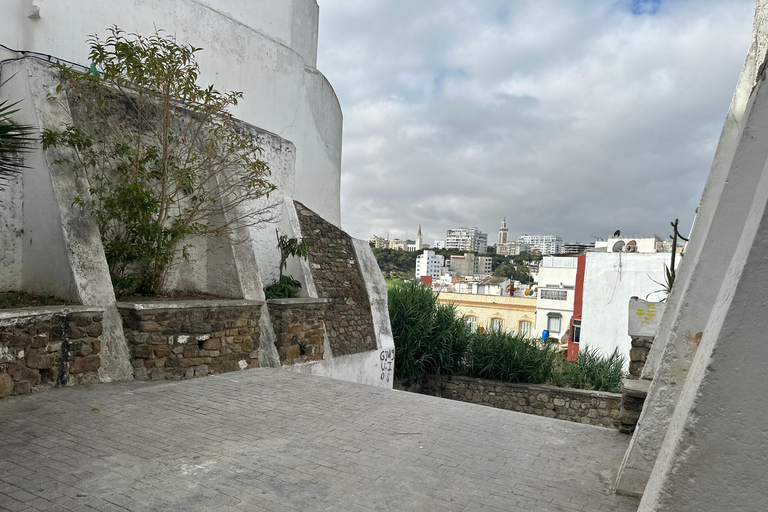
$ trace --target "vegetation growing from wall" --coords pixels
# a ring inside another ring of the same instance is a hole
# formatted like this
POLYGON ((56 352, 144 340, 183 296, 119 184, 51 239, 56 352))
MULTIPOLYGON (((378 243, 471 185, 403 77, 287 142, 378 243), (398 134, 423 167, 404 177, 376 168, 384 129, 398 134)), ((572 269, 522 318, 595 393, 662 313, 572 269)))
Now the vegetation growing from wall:
MULTIPOLYGON (((12 116, 20 110, 16 107, 20 102, 9 103, 7 100, 0 102, 0 191, 3 184, 7 183, 8 179, 22 171, 25 167, 20 156, 27 151, 35 140, 33 127, 17 123, 12 120, 12 116)), ((1 88, 7 80, 0 83, 1 88)))
POLYGON ((615 392, 620 388, 620 381, 624 377, 623 358, 616 353, 606 358, 592 350, 582 350, 578 362, 566 362, 554 350, 552 344, 543 345, 537 340, 526 339, 506 333, 488 330, 472 333, 462 318, 458 318, 454 307, 437 303, 437 294, 427 287, 412 282, 389 287, 389 312, 396 349, 395 378, 409 384, 423 379, 429 375, 454 374, 486 379, 536 384, 547 383, 565 387, 615 392))
POLYGON ((91 73, 82 74, 60 64, 61 81, 56 92, 66 91, 72 111, 78 110, 89 120, 57 131, 47 129, 43 135, 43 147, 68 149, 56 163, 68 165, 87 177, 91 193, 76 202, 96 219, 113 283, 117 292, 152 294, 161 292, 169 268, 181 258, 188 258, 189 240, 195 236, 225 236, 235 228, 260 222, 270 215, 270 208, 256 208, 253 201, 269 194, 275 187, 268 181, 269 167, 260 157, 261 149, 226 111, 243 97, 241 92, 219 92, 213 86, 201 87, 196 83, 200 72, 195 55, 202 49, 177 43, 175 39, 158 32, 148 37, 125 33, 113 26, 104 42, 95 36, 90 41, 91 73))
POLYGON ((292 277, 287 275, 283 275, 283 271, 287 266, 287 261, 289 257, 296 257, 306 259, 308 255, 309 246, 306 240, 299 240, 296 238, 290 238, 286 235, 282 235, 276 230, 278 243, 277 245, 281 255, 279 266, 279 277, 277 281, 271 285, 264 288, 266 299, 294 298, 298 296, 298 292, 301 288, 301 283, 292 277))

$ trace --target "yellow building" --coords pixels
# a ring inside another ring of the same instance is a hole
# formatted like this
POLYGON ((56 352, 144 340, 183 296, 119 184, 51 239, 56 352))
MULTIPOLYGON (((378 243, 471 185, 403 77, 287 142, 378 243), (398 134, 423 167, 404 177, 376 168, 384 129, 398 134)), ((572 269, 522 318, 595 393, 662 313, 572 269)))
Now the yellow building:
POLYGON ((506 332, 519 333, 525 336, 532 336, 536 329, 536 298, 470 294, 441 292, 438 296, 438 304, 453 304, 456 308, 457 314, 463 316, 474 329, 480 328, 502 330, 506 332))

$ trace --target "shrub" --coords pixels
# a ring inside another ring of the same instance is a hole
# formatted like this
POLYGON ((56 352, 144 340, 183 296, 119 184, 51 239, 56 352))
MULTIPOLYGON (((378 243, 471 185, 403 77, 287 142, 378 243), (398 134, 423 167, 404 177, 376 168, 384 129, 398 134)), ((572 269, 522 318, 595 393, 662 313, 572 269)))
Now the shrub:
POLYGON ((75 201, 94 218, 100 232, 111 277, 116 291, 154 294, 162 291, 169 268, 181 258, 188 259, 189 238, 197 236, 223 237, 239 228, 257 224, 273 213, 255 201, 270 194, 276 187, 268 181, 270 170, 253 138, 227 112, 243 95, 239 92, 218 92, 213 86, 203 87, 196 83, 200 72, 196 57, 199 48, 181 44, 159 32, 149 37, 125 33, 113 26, 107 39, 90 38, 92 72, 83 74, 59 64, 60 82, 56 92, 67 91, 65 98, 79 122, 54 130, 43 130, 43 148, 62 148, 57 164, 64 164, 88 178, 89 194, 75 201))
POLYGON ((526 339, 502 332, 487 331, 474 333, 468 346, 466 361, 466 368, 469 376, 511 382, 542 383, 552 379, 553 365, 557 353, 549 346, 541 348, 535 341, 526 339))
POLYGON ((388 300, 391 325, 396 348, 395 369, 395 377, 408 383, 431 374, 452 374, 461 371, 469 337, 469 329, 463 320, 456 317, 455 307, 437 304, 437 294, 419 283, 411 282, 402 284, 397 284, 389 288, 388 300))
POLYGON ((615 349, 611 355, 606 357, 594 349, 587 347, 580 350, 577 362, 560 362, 553 374, 552 383, 557 386, 611 392, 620 392, 621 381, 625 374, 623 369, 625 358, 615 349))
POLYGON ((290 276, 285 275, 280 277, 278 281, 264 289, 266 299, 296 298, 298 294, 298 290, 301 289, 301 283, 290 276))

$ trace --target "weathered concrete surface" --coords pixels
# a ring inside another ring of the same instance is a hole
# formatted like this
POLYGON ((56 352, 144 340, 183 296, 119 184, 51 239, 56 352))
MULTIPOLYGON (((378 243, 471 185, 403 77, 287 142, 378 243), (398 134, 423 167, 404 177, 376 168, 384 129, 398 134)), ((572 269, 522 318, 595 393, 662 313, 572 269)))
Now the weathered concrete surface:
MULTIPOLYGON (((768 415, 762 396, 768 383, 765 366, 768 356, 768 345, 761 334, 765 326, 765 292, 768 287, 768 167, 765 166, 748 219, 721 288, 692 363, 645 491, 640 510, 663 512, 697 512, 765 510, 765 490, 768 486, 768 441, 766 430, 768 415)), ((756 138, 765 146, 768 141, 768 131, 756 138)))
POLYGON ((768 133, 768 91, 763 80, 759 75, 761 66, 765 61, 765 50, 768 39, 765 22, 768 17, 768 1, 757 0, 753 38, 725 123, 686 251, 656 338, 649 354, 642 376, 653 380, 617 483, 619 492, 635 492, 642 489, 655 462, 692 361, 713 308, 720 297, 716 291, 720 289, 748 215, 762 170, 768 156, 765 138, 768 133))
POLYGON ((609 494, 610 470, 616 467, 626 445, 626 437, 609 430, 436 398, 270 369, 260 369, 175 383, 150 384, 133 381, 59 390, 44 394, 4 400, 0 405, 0 510, 258 511, 265 510, 402 511, 635 511, 635 500, 609 494))

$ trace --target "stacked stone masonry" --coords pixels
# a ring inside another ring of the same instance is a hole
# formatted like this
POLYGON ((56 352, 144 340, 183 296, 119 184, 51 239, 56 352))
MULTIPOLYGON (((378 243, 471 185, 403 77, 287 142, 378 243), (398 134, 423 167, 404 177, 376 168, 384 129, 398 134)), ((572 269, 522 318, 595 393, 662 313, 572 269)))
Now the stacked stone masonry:
POLYGON ((424 394, 499 408, 576 422, 613 428, 619 428, 621 424, 620 416, 621 394, 563 388, 547 385, 512 383, 456 376, 431 376, 420 386, 420 392, 424 394))
POLYGON ((288 365, 305 362, 322 360, 324 355, 324 334, 325 310, 328 301, 324 299, 303 299, 271 299, 267 301, 271 319, 276 338, 276 344, 281 364, 288 365))
POLYGON ((326 314, 326 329, 333 357, 370 351, 377 348, 374 328, 369 299, 351 239, 345 232, 328 222, 300 203, 295 202, 303 236, 309 243, 308 259, 319 298, 328 299, 326 314))
POLYGON ((31 310, 4 311, 0 324, 0 398, 12 395, 18 395, 50 389, 56 387, 99 382, 98 371, 101 363, 100 359, 102 326, 102 310, 89 310, 72 312, 64 308, 49 308, 39 308, 39 314, 31 310))
POLYGON ((634 336, 631 339, 632 348, 630 350, 629 379, 638 379, 640 378, 653 342, 653 338, 634 336))
POLYGON ((135 378, 139 380, 159 380, 191 378, 258 367, 259 320, 261 303, 254 301, 186 301, 138 304, 132 303, 117 303, 122 317, 125 336, 131 350, 135 378))

